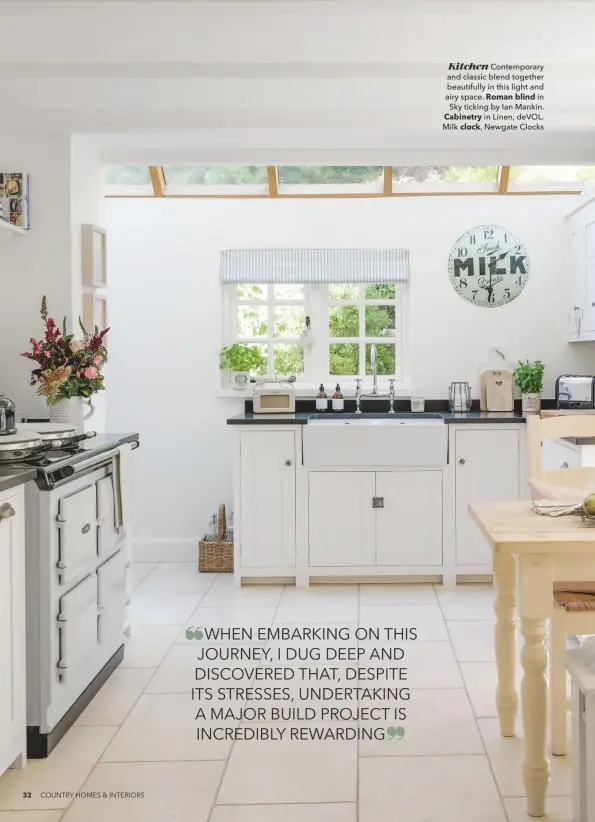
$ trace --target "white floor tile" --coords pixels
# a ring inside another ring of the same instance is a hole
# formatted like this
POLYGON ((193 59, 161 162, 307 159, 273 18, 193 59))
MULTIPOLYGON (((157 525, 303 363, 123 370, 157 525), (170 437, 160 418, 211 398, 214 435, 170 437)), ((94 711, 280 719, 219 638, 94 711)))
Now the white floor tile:
POLYGON ((342 803, 340 804, 256 805, 250 806, 215 806, 209 822, 356 822, 356 803, 342 803))
POLYGON ((131 614, 132 631, 139 625, 184 625, 190 616, 197 607, 203 595, 202 593, 166 594, 150 594, 140 595, 138 591, 132 595, 131 614))
POLYGON ((435 590, 431 584, 379 584, 360 584, 360 605, 437 605, 435 590))
MULTIPOLYGON (((438 689, 428 690, 417 690, 413 689, 408 700, 362 700, 359 705, 372 709, 387 708, 389 712, 386 721, 361 721, 362 727, 384 729, 388 726, 404 728, 405 734, 401 739, 387 736, 383 739, 360 740, 360 756, 402 756, 425 755, 484 754, 484 749, 466 693, 463 689, 451 690, 438 689), (405 709, 407 716, 403 721, 392 714, 396 708, 405 709)), ((389 687, 394 688, 395 683, 385 683, 389 687)))
MULTIPOLYGON (((354 802, 356 797, 357 741, 293 741, 287 738, 281 741, 240 741, 235 743, 217 800, 218 804, 272 804, 279 803, 354 802)), ((317 723, 302 723, 295 728, 328 728, 333 726, 317 723)), ((287 727, 287 737, 292 728, 287 727)), ((279 724, 267 726, 279 728, 279 724)))
POLYGON ((402 665, 407 667, 407 685, 412 688, 463 688, 463 681, 459 671, 459 667, 450 643, 446 641, 437 641, 417 642, 371 643, 364 642, 359 645, 367 652, 361 661, 361 665, 378 666, 402 665), (382 658, 382 653, 393 648, 404 650, 404 655, 402 661, 397 660, 393 662, 389 659, 382 658))
POLYGON ((216 579, 216 574, 199 574, 196 563, 161 563, 142 581, 136 591, 136 595, 155 594, 174 594, 203 593, 208 590, 216 579))
POLYGON ((130 575, 131 589, 133 590, 159 565, 156 563, 136 563, 131 563, 129 571, 130 575))
POLYGON ((113 726, 122 724, 129 712, 149 681, 153 673, 153 669, 143 668, 129 668, 125 669, 117 668, 91 702, 75 722, 75 726, 89 726, 104 725, 113 726))
MULTIPOLYGON (((546 803, 547 814, 540 818, 540 822, 573 822, 572 803, 572 797, 564 797, 548 796, 546 803)), ((508 816, 509 822, 529 822, 535 818, 528 815, 526 811, 526 800, 523 798, 505 799, 504 804, 508 816)))
POLYGON ((10 770, 0 777, 0 810, 21 810, 66 808, 71 800, 66 796, 57 796, 79 790, 116 731, 116 727, 79 727, 70 729, 48 758, 40 760, 30 760, 24 770, 10 770), (50 793, 53 798, 42 798, 41 793, 50 793), (32 798, 25 798, 30 793, 32 798))
POLYGON ((233 578, 229 582, 225 576, 220 576, 210 588, 201 602, 201 607, 277 607, 283 592, 283 585, 248 585, 238 588, 233 583, 233 578))
POLYGON ((53 811, 31 810, 33 811, 0 811, 0 822, 59 822, 63 817, 63 810, 53 811))
POLYGON ((494 624, 486 621, 473 622, 469 621, 455 621, 447 623, 450 636, 456 657, 460 662, 475 661, 495 661, 494 638, 494 624))
POLYGON ((85 784, 84 790, 89 792, 122 793, 144 793, 143 798, 114 798, 91 801, 82 799, 75 800, 64 816, 63 822, 131 822, 206 822, 216 794, 224 764, 223 762, 210 762, 140 763, 99 764, 85 784))
POLYGON ((417 641, 445 640, 448 638, 445 623, 438 605, 420 606, 416 605, 406 606, 396 605, 394 606, 360 606, 360 614, 359 623, 360 627, 380 630, 380 641, 385 641, 390 638, 391 634, 387 634, 386 629, 390 628, 399 631, 406 629, 414 629, 417 635, 417 641))
POLYGON ((365 758, 360 760, 359 822, 393 822, 396 818, 409 822, 506 822, 506 818, 485 756, 457 756, 429 757, 365 758))
MULTIPOLYGON (((197 740, 196 727, 207 723, 195 720, 197 704, 192 701, 189 694, 183 698, 178 694, 143 694, 139 699, 102 757, 103 762, 135 761, 139 762, 189 760, 226 759, 233 742, 226 740, 197 740)), ((218 727, 231 727, 230 723, 217 722, 218 727)))
MULTIPOLYGON (((522 767, 524 748, 521 722, 518 723, 517 736, 510 738, 505 738, 500 735, 499 728, 499 723, 497 719, 479 719, 478 724, 495 777, 497 781, 499 791, 503 797, 523 797, 525 793, 522 777, 522 767)), ((550 784, 548 790, 548 796, 569 796, 572 791, 572 776, 570 755, 563 757, 553 757, 548 754, 550 761, 550 784)))
POLYGON ((319 624, 357 621, 358 615, 358 585, 341 586, 317 585, 304 589, 292 587, 286 587, 283 592, 275 618, 275 623, 315 623, 319 624))
POLYGON ((178 625, 133 625, 130 634, 126 639, 124 658, 119 668, 138 668, 142 667, 157 668, 181 631, 178 625))
POLYGON ((458 585, 455 589, 445 589, 441 586, 436 586, 436 593, 446 621, 480 620, 495 621, 494 603, 495 591, 491 584, 458 585))

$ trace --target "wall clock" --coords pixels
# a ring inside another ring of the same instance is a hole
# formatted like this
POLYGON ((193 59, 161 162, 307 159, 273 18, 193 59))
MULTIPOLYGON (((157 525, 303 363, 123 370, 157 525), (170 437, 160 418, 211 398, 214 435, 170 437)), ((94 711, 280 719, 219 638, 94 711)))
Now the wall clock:
POLYGON ((496 307, 504 305, 515 299, 526 285, 530 268, 527 252, 522 242, 509 230, 497 225, 477 225, 462 234, 453 247, 449 256, 448 270, 451 283, 460 296, 471 303, 484 307, 496 307))

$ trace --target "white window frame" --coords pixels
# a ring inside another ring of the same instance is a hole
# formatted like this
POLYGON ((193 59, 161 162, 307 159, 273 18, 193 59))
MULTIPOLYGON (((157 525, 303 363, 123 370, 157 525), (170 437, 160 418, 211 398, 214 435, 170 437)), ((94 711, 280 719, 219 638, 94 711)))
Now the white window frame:
MULTIPOLYGON (((395 378, 395 396, 411 396, 411 386, 409 363, 409 346, 408 285, 397 283, 394 303, 390 300, 365 300, 365 285, 360 283, 358 300, 331 300, 328 295, 328 285, 304 285, 304 300, 272 300, 273 286, 268 285, 269 295, 262 301, 238 299, 238 285, 222 285, 222 311, 223 346, 237 341, 237 309, 240 304, 267 304, 269 328, 273 327, 274 307, 284 305, 304 305, 304 317, 311 317, 311 338, 304 341, 300 338, 242 338, 246 344, 268 344, 269 377, 273 377, 273 349, 271 343, 304 344, 304 373, 297 376, 295 386, 297 395, 303 397, 315 396, 321 381, 330 390, 338 381, 345 396, 354 396, 357 378, 362 378, 362 388, 370 387, 372 377, 363 373, 356 375, 329 375, 329 346, 334 343, 356 343, 360 345, 360 372, 363 363, 365 369, 365 345, 371 343, 383 344, 390 343, 395 345, 397 371, 395 375, 378 375, 379 388, 388 389, 390 376, 395 378), (395 305, 395 337, 370 338, 365 336, 365 305, 388 305, 395 305), (330 337, 329 332, 329 308, 335 305, 359 305, 359 336, 351 338, 330 337)), ((224 383, 221 396, 231 396, 252 395, 252 386, 243 391, 228 388, 224 383)))

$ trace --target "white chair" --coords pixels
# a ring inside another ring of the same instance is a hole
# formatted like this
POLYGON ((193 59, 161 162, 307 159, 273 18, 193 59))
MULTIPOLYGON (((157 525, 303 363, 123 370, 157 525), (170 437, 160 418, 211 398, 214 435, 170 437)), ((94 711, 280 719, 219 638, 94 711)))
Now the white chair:
MULTIPOLYGON (((595 582, 569 581, 555 583, 553 593, 555 607, 551 621, 549 641, 550 663, 550 701, 552 753, 561 756, 567 753, 566 715, 569 705, 567 697, 565 657, 567 637, 595 633, 595 582)), ((595 414, 571 414, 542 418, 538 415, 527 418, 527 437, 529 468, 529 477, 535 480, 569 488, 583 489, 595 479, 595 467, 586 467, 550 470, 543 470, 542 443, 547 440, 554 440, 566 437, 575 438, 595 438, 595 414)), ((595 553, 595 525, 593 533, 595 553)))

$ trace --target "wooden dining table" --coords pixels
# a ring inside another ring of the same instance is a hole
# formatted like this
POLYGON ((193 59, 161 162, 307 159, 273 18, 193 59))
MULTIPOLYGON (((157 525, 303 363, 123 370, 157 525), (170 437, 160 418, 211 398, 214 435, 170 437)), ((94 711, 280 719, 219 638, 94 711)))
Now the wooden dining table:
POLYGON ((523 645, 521 655, 523 674, 521 689, 521 710, 524 738, 523 780, 526 794, 527 814, 537 818, 546 814, 546 798, 550 777, 550 765, 547 752, 548 720, 548 668, 547 623, 553 611, 553 584, 557 581, 569 580, 586 581, 595 579, 595 526, 576 516, 544 517, 534 512, 531 501, 474 503, 469 506, 470 514, 492 546, 496 611, 495 640, 497 675, 496 704, 502 737, 515 736, 518 699, 516 688, 517 643, 516 616, 520 617, 523 645))

